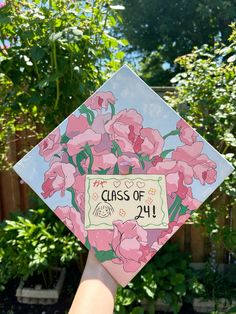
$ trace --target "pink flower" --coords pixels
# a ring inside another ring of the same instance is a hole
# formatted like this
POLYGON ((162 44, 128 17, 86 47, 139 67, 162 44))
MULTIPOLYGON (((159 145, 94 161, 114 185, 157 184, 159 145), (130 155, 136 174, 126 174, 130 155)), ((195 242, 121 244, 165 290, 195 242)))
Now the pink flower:
POLYGON ((86 130, 90 128, 86 118, 82 115, 81 115, 78 117, 74 116, 76 115, 71 114, 68 118, 68 121, 66 129, 66 135, 70 138, 71 138, 86 131, 86 130))
POLYGON ((179 161, 181 160, 187 163, 193 169, 194 177, 199 180, 201 184, 205 185, 205 183, 211 184, 215 182, 217 174, 216 170, 215 170, 217 166, 215 162, 209 159, 207 155, 205 154, 201 154, 203 147, 203 142, 197 142, 191 145, 185 145, 177 148, 172 154, 172 158, 175 160, 179 161))
POLYGON ((196 142, 197 138, 197 133, 182 119, 180 119, 177 123, 177 129, 179 129, 179 134, 180 140, 184 143, 188 145, 190 145, 196 142))
POLYGON ((85 200, 85 184, 86 176, 84 175, 79 175, 79 174, 75 177, 75 181, 72 187, 75 193, 75 201, 78 207, 81 211, 81 214, 83 220, 84 218, 85 200))
POLYGON ((169 223, 168 229, 162 231, 162 232, 159 236, 157 241, 158 245, 159 246, 163 246, 172 236, 186 221, 190 216, 190 214, 185 214, 178 217, 177 221, 172 221, 174 222, 169 223))
POLYGON ((114 105, 116 100, 112 92, 107 91, 109 92, 98 92, 93 95, 90 97, 85 101, 85 105, 89 107, 93 110, 99 110, 103 108, 107 109, 109 104, 110 104, 114 105))
POLYGON ((5 6, 6 4, 3 2, 0 3, 0 8, 5 6))
POLYGON ((193 210, 194 210, 200 207, 201 203, 199 200, 193 198, 192 191, 191 187, 188 187, 188 189, 187 193, 185 197, 182 201, 182 205, 187 206, 190 211, 193 210))
POLYGON ((216 163, 209 159, 207 155, 203 154, 197 157, 197 158, 189 162, 189 166, 190 165, 193 167, 194 177, 197 179, 204 185, 205 183, 210 184, 214 183, 216 180, 217 173, 215 169, 217 167, 216 163))
POLYGON ((56 162, 51 165, 51 166, 48 171, 44 174, 44 183, 42 184, 42 188, 43 192, 41 193, 44 198, 51 197, 55 192, 59 191, 61 192, 61 196, 64 196, 65 190, 70 187, 72 186, 75 181, 74 175, 76 171, 75 167, 73 165, 66 163, 56 162))
POLYGON ((176 172, 172 174, 168 174, 166 177, 167 192, 170 196, 174 193, 178 195, 179 197, 183 199, 186 196, 188 189, 183 183, 184 179, 184 176, 182 172, 176 172))
POLYGON ((84 175, 77 175, 75 178, 75 180, 72 187, 73 187, 73 189, 81 193, 84 193, 85 191, 85 186, 86 176, 84 175))
POLYGON ((152 167, 148 170, 148 174, 161 174, 165 175, 176 172, 176 164, 177 164, 175 160, 167 159, 165 159, 160 162, 157 163, 156 166, 152 167))
POLYGON ((148 155, 151 160, 154 156, 161 154, 164 145, 164 141, 160 134, 157 130, 150 128, 142 128, 139 135, 134 142, 133 146, 135 153, 140 153, 144 155, 148 155))
POLYGON ((130 166, 133 170, 134 169, 140 168, 140 164, 138 158, 134 157, 130 157, 123 155, 121 156, 119 156, 117 161, 118 163, 119 173, 122 174, 129 174, 130 170, 130 166))
POLYGON ((172 152, 172 158, 173 160, 177 160, 184 161, 188 163, 196 158, 201 154, 203 147, 203 142, 197 142, 190 145, 185 145, 177 147, 175 151, 172 152))
POLYGON ((107 134, 105 129, 105 125, 111 118, 111 114, 109 113, 104 114, 98 113, 95 118, 91 127, 93 131, 99 134, 103 134, 101 135, 107 134))
POLYGON ((183 173, 183 180, 185 184, 191 184, 193 181, 193 171, 192 167, 187 164, 186 162, 182 161, 177 161, 176 168, 177 171, 183 173))
POLYGON ((98 134, 93 131, 94 130, 88 129, 85 132, 77 135, 68 141, 67 146, 68 150, 68 154, 71 156, 76 155, 80 152, 81 148, 82 148, 86 145, 96 145, 100 143, 101 139, 101 134, 98 134))
POLYGON ((84 228, 84 224, 82 221, 81 217, 80 212, 76 211, 73 207, 65 206, 64 207, 58 206, 55 210, 54 212, 59 218, 79 240, 83 243, 85 243, 85 239, 87 234, 86 230, 84 228))
POLYGON ((136 221, 130 220, 123 222, 118 220, 118 221, 113 222, 114 228, 114 233, 112 241, 112 246, 118 258, 112 260, 112 263, 123 264, 124 271, 129 272, 136 272, 144 261, 144 264, 152 255, 151 249, 147 243, 147 231, 142 228, 142 227, 138 225, 136 221))
POLYGON ((110 139, 109 134, 105 133, 106 134, 102 134, 101 138, 101 142, 98 145, 91 147, 91 149, 93 153, 93 155, 102 155, 108 153, 112 152, 111 151, 112 144, 110 139))
POLYGON ((88 230, 88 240, 92 248, 93 247, 97 247, 95 248, 99 251, 108 251, 112 249, 111 245, 112 241, 113 233, 111 230, 88 230))
POLYGON ((173 193, 175 193, 181 197, 181 198, 185 198, 187 191, 187 187, 183 184, 191 184, 193 180, 193 171, 192 167, 187 164, 186 162, 180 161, 176 161, 169 159, 164 159, 156 164, 156 166, 149 169, 147 173, 150 174, 161 174, 166 176, 167 192, 170 196, 173 193))
MULTIPOLYGON (((94 155, 93 158, 94 158, 93 163, 92 170, 94 171, 98 171, 102 169, 113 168, 115 165, 117 161, 117 157, 114 154, 110 153, 105 153, 107 154, 99 155, 94 155)), ((90 160, 88 159, 87 159, 84 166, 86 168, 88 168, 90 160)))
POLYGON ((128 110, 126 109, 113 116, 111 120, 105 125, 106 132, 110 134, 112 140, 114 140, 118 143, 121 148, 122 152, 134 152, 133 148, 133 144, 136 138, 139 134, 142 127, 142 117, 136 110, 132 109, 128 110))
POLYGON ((56 154, 62 150, 62 145, 61 147, 60 141, 61 137, 60 136, 60 132, 59 128, 57 128, 52 132, 44 139, 39 143, 39 154, 47 161, 49 161, 54 154, 56 154))

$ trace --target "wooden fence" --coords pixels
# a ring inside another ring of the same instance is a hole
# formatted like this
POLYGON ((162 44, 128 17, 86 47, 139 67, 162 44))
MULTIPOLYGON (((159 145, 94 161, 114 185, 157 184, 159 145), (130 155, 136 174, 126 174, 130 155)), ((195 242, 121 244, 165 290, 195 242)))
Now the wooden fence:
MULTIPOLYGON (((12 169, 8 171, 0 171, 0 221, 9 217, 9 212, 18 211, 24 212, 30 206, 29 197, 30 188, 25 184, 20 184, 20 179, 12 169)), ((177 242, 182 250, 191 253, 192 257, 192 262, 204 262, 211 252, 211 245, 209 239, 205 236, 203 227, 197 227, 191 223, 187 223, 179 229, 171 240, 173 242, 177 242)), ((9 152, 9 158, 13 163, 17 161, 17 152, 21 151, 21 146, 23 146, 23 141, 15 141, 14 138, 11 142, 9 152)), ((216 258, 218 263, 227 263, 228 257, 223 248, 218 248, 216 252, 216 258)), ((161 97, 168 91, 173 91, 173 87, 155 87, 153 88, 161 97)), ((234 216, 232 217, 233 223, 232 228, 236 228, 236 207, 234 210, 234 216)), ((226 200, 221 198, 218 206, 223 207, 226 200)), ((227 219, 222 219, 221 226, 230 222, 227 219)))

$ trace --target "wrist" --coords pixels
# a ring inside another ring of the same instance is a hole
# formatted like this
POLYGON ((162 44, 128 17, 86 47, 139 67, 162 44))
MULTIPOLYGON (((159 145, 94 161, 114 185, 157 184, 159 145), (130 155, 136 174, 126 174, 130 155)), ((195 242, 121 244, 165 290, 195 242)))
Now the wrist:
POLYGON ((97 259, 92 251, 89 251, 89 252, 85 268, 83 273, 82 280, 93 279, 99 280, 101 282, 109 288, 113 295, 117 292, 116 291, 118 284, 110 274, 97 259))

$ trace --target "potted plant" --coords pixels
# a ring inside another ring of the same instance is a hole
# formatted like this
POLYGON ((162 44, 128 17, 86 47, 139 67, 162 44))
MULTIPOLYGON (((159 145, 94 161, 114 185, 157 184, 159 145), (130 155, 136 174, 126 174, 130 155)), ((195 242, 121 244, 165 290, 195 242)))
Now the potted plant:
POLYGON ((196 312, 202 313, 206 313, 214 311, 219 311, 224 313, 232 306, 236 306, 236 301, 235 297, 236 293, 236 265, 231 265, 226 272, 221 272, 217 269, 213 269, 211 264, 207 263, 204 269, 197 272, 197 278, 198 284, 194 283, 196 288, 197 284, 199 289, 195 289, 195 296, 193 299, 193 307, 196 312))
POLYGON ((8 275, 0 279, 0 284, 4 285, 10 278, 16 277, 21 279, 20 284, 16 292, 16 295, 19 302, 49 304, 55 303, 58 299, 65 275, 65 269, 62 267, 68 264, 72 259, 78 258, 78 253, 84 251, 78 241, 56 217, 50 210, 46 209, 31 210, 24 215, 13 215, 12 220, 8 220, 1 225, 0 236, 0 258, 1 264, 0 269, 0 273, 7 273, 8 275))

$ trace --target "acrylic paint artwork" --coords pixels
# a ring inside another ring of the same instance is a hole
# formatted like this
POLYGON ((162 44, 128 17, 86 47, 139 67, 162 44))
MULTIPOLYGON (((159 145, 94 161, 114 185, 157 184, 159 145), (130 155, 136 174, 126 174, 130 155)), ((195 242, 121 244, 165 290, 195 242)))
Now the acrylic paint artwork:
POLYGON ((61 220, 87 248, 93 251, 97 258, 116 280, 124 287, 186 221, 190 216, 224 180, 234 170, 231 165, 172 109, 127 66, 123 66, 100 88, 14 166, 15 170, 26 183, 36 192, 61 220))

